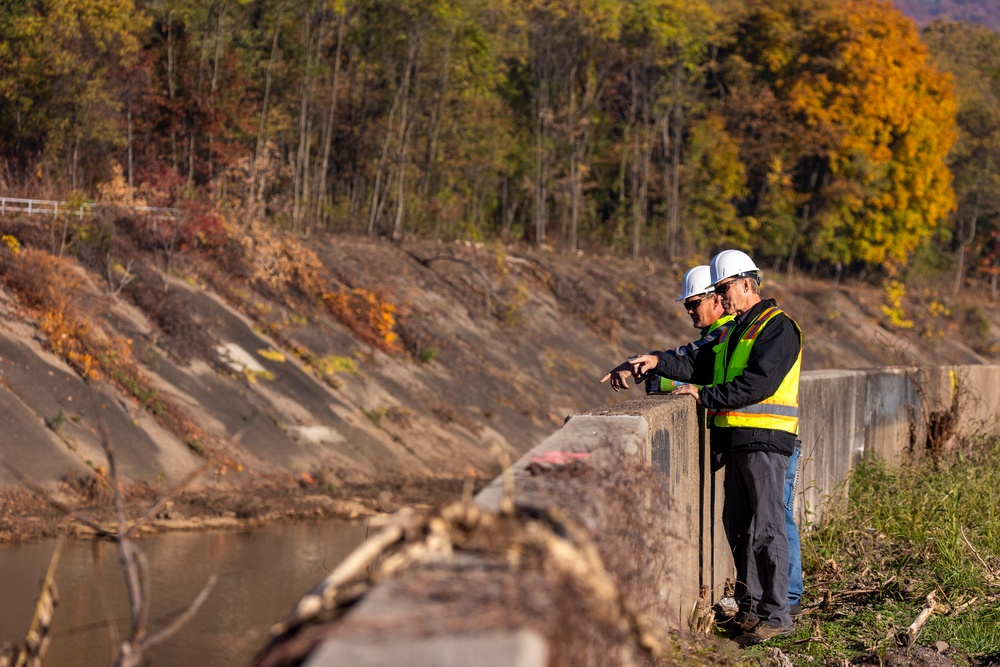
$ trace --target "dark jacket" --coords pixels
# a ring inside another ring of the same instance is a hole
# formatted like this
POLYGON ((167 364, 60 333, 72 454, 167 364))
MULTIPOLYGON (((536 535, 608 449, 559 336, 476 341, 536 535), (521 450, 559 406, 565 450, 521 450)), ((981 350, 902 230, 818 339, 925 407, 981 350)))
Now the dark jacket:
MULTIPOLYGON (((700 391, 701 402, 708 409, 713 410, 738 408, 758 402, 773 395, 795 363, 801 347, 801 341, 794 325, 787 315, 782 314, 774 318, 765 326, 752 346, 746 367, 741 375, 730 382, 713 385, 715 362, 714 345, 704 345, 688 355, 681 356, 656 352, 659 361, 656 372, 669 378, 705 386, 700 391)), ((789 456, 794 451, 796 436, 785 431, 766 429, 715 427, 710 431, 713 453, 720 454, 733 450, 778 452, 789 456)), ((773 299, 765 299, 736 320, 728 337, 728 341, 736 341, 763 309, 777 305, 773 299)), ((727 351, 730 357, 736 346, 728 344, 727 351)))
MULTIPOLYGON (((702 347, 709 344, 714 344, 719 337, 732 325, 732 320, 713 328, 709 326, 700 328, 700 338, 687 343, 672 350, 656 351, 647 352, 648 354, 655 355, 689 356, 695 353, 702 347)), ((659 390, 661 374, 654 370, 646 375, 645 380, 647 394, 665 393, 659 390)))

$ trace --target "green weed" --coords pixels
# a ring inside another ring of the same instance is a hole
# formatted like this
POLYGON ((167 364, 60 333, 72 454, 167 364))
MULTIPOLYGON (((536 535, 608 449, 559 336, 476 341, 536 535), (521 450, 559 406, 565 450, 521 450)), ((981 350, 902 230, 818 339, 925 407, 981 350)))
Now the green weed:
MULTIPOLYGON (((929 620, 917 642, 926 646, 940 640, 974 658, 995 650, 1000 643, 1000 610, 996 603, 1000 575, 1000 510, 995 491, 1000 485, 1000 440, 980 440, 935 461, 929 457, 894 468, 878 460, 862 460, 851 477, 848 504, 830 511, 821 527, 803 533, 802 550, 806 575, 806 604, 810 609, 793 636, 769 643, 781 648, 797 665, 849 661, 868 655, 880 655, 897 646, 897 636, 916 618, 930 592, 947 610, 929 620)), ((764 648, 754 648, 744 654, 747 658, 763 654, 764 648)))

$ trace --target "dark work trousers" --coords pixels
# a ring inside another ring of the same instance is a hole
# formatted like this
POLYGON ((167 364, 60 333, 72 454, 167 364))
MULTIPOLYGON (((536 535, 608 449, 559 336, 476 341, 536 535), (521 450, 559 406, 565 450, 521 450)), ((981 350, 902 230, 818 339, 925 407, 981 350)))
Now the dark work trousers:
POLYGON ((778 453, 750 451, 737 451, 727 453, 725 464, 723 522, 728 541, 733 553, 737 577, 735 596, 740 610, 754 614, 766 625, 785 627, 791 625, 787 598, 789 561, 788 544, 785 527, 784 480, 789 457, 778 453))

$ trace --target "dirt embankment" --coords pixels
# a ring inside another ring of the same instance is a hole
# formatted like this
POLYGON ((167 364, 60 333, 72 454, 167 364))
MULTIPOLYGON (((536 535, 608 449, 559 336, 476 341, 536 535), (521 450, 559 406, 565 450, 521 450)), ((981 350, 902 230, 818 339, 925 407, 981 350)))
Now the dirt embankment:
MULTIPOLYGON (((58 256, 45 229, 32 221, 0 220, 1 232, 18 237, 21 249, 0 248, 0 407, 3 504, 0 508, 0 541, 32 537, 55 530, 64 513, 29 488, 36 484, 71 506, 109 517, 105 444, 110 442, 137 512, 207 463, 209 467, 151 525, 181 527, 390 511, 403 502, 431 502, 459 496, 466 479, 478 484, 560 425, 567 415, 619 399, 596 379, 627 354, 682 344, 696 333, 675 299, 683 267, 589 255, 564 255, 531 248, 429 243, 401 244, 342 237, 280 238, 233 244, 224 252, 168 251, 141 235, 134 220, 105 220, 101 253, 80 245, 58 256)), ((910 285, 912 299, 864 284, 835 284, 765 274, 764 291, 799 321, 806 335, 805 369, 874 367, 883 365, 993 362, 999 353, 1000 317, 973 297, 953 301, 927 285, 910 285)))

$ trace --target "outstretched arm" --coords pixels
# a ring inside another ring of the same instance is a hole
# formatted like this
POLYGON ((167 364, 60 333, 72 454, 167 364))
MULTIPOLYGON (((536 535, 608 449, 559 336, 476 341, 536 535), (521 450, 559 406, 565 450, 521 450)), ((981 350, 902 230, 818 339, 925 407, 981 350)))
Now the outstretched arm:
POLYGON ((610 385, 616 392, 629 389, 627 380, 630 376, 636 378, 637 382, 651 370, 655 368, 658 362, 658 357, 652 354, 632 356, 599 379, 602 384, 610 379, 610 385))

